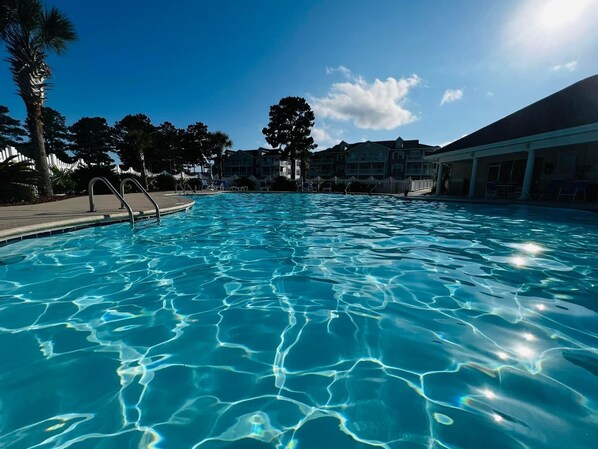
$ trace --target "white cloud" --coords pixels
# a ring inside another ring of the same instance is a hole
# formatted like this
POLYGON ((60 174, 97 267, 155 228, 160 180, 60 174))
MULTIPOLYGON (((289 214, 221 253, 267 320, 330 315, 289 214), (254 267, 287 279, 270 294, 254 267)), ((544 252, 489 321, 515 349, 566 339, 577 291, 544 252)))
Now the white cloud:
POLYGON ((341 73, 342 75, 348 79, 354 79, 352 73, 349 69, 342 65, 341 65, 336 68, 334 68, 326 67, 326 72, 329 76, 337 72, 341 73))
POLYGON ((320 151, 335 145, 341 141, 343 132, 342 130, 331 129, 328 125, 323 125, 321 126, 314 126, 311 131, 311 136, 318 145, 316 151, 320 151))
POLYGON ((572 71, 576 70, 578 63, 577 61, 570 61, 570 62, 563 64, 559 64, 552 67, 553 72, 554 71, 559 71, 563 70, 572 71))
POLYGON ((488 96, 494 96, 494 93, 491 91, 487 91, 486 94, 488 96))
POLYGON ((325 97, 319 98, 311 98, 310 102, 314 111, 319 118, 327 118, 339 121, 352 121, 356 127, 363 129, 393 129, 417 120, 417 116, 403 107, 410 88, 420 85, 421 79, 416 75, 406 78, 397 79, 390 77, 383 81, 376 79, 373 83, 369 83, 361 77, 355 77, 348 71, 351 82, 334 83, 325 97))
POLYGON ((461 89, 447 89, 444 93, 441 101, 440 104, 441 105, 459 100, 463 97, 463 90, 461 89))

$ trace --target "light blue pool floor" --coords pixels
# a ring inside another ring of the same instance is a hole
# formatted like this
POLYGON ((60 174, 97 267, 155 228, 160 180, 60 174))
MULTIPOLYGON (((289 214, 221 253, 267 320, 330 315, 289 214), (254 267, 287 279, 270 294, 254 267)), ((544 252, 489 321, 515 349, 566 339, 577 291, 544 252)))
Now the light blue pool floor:
POLYGON ((162 227, 146 223, 131 231, 124 223, 0 247, 0 447, 13 448, 425 448, 591 448, 598 439, 597 261, 598 247, 594 213, 402 202, 392 198, 321 195, 222 195, 200 198, 192 212, 165 217, 162 227))

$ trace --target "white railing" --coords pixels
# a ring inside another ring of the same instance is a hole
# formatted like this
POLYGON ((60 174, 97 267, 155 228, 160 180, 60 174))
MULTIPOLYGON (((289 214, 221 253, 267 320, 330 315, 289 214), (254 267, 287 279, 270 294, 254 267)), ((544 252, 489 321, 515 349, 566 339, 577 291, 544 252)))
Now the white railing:
MULTIPOLYGON (((55 154, 49 154, 47 158, 49 166, 57 168, 62 171, 71 171, 86 165, 84 160, 80 159, 73 163, 67 163, 57 158, 55 154)), ((16 155, 15 162, 25 162, 34 165, 34 160, 23 155, 15 147, 7 147, 4 149, 0 149, 0 163, 11 157, 16 155)), ((189 179, 197 177, 183 172, 172 174, 166 171, 155 174, 147 170, 145 174, 149 177, 154 177, 163 174, 170 175, 178 179, 189 179)), ((136 171, 132 168, 125 170, 120 169, 120 168, 117 164, 113 171, 119 174, 130 174, 140 176, 140 172, 136 171)))
MULTIPOLYGON (((352 177, 344 179, 336 177, 328 178, 317 177, 305 180, 308 182, 322 184, 326 182, 347 184, 357 181, 372 186, 376 184, 375 192, 380 193, 403 193, 408 187, 410 191, 417 191, 429 189, 433 187, 434 179, 412 180, 408 179, 402 180, 390 177, 385 179, 376 179, 372 177, 365 179, 359 179, 352 177)), ((48 163, 50 167, 55 167, 62 171, 69 170, 73 170, 83 165, 86 165, 84 161, 80 159, 72 164, 66 163, 57 158, 53 153, 48 156, 48 163)), ((13 147, 8 147, 4 149, 0 149, 0 163, 12 156, 16 156, 15 160, 18 162, 24 162, 35 163, 32 159, 28 158, 20 153, 13 147)), ((198 177, 184 173, 184 172, 172 174, 166 171, 155 174, 146 170, 147 177, 154 177, 160 175, 170 175, 178 179, 190 179, 198 177)), ((117 165, 114 170, 119 174, 127 174, 139 176, 142 174, 130 168, 127 170, 123 170, 117 165)), ((271 181, 272 177, 267 177, 264 179, 259 179, 253 176, 248 176, 254 183, 271 181)), ((226 181, 231 186, 239 176, 234 175, 229 177, 225 177, 221 178, 226 181)))

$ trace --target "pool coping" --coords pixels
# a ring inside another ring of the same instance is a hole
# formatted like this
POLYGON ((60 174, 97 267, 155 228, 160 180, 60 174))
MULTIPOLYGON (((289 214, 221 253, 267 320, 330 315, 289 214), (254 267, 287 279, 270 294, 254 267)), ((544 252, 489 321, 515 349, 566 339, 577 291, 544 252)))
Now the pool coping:
MULTIPOLYGON (((0 246, 4 246, 9 244, 28 239, 37 238, 74 231, 90 227, 110 225, 111 224, 129 221, 129 216, 128 212, 118 212, 79 218, 41 223, 33 225, 23 226, 0 231, 0 246)), ((163 216, 191 209, 195 205, 195 201, 189 199, 190 202, 180 205, 160 209, 160 215, 163 216)), ((134 211, 133 215, 136 221, 156 218, 155 209, 148 210, 134 211)))

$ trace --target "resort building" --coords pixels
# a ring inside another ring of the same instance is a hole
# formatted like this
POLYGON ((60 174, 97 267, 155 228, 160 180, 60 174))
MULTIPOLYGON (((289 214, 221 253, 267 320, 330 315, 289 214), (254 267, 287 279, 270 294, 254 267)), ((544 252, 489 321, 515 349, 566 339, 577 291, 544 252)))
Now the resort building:
POLYGON ((438 163, 436 194, 465 195, 474 198, 484 198, 557 199, 561 194, 573 199, 597 200, 596 189, 598 185, 598 74, 574 84, 460 139, 425 157, 426 161, 438 163))
POLYGON ((345 177, 346 155, 347 150, 351 145, 343 141, 334 146, 325 150, 313 153, 310 158, 308 173, 308 178, 314 178, 319 176, 325 178, 330 178, 335 177, 343 178, 345 177))
MULTIPOLYGON (((279 176, 291 178, 291 163, 283 158, 281 150, 273 149, 260 148, 253 150, 247 150, 229 151, 225 152, 223 163, 223 177, 230 177, 235 176, 245 177, 254 176, 258 178, 273 178, 279 176)), ((297 159, 296 166, 296 179, 300 178, 300 165, 297 159)))
POLYGON ((369 141, 350 144, 343 141, 331 148, 313 154, 310 163, 309 177, 313 178, 317 176, 327 178, 335 176, 342 177, 354 177, 358 179, 365 179, 369 178, 382 179, 390 177, 401 179, 408 177, 415 179, 428 179, 434 177, 436 170, 435 164, 423 158, 433 153, 438 147, 422 144, 417 140, 404 140, 400 137, 395 140, 383 141, 369 141))

